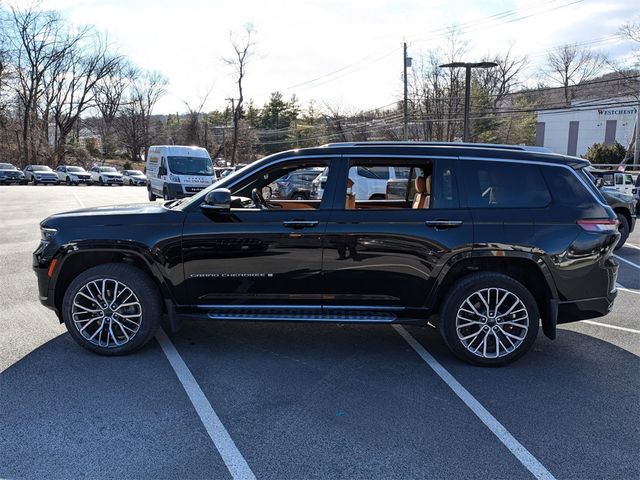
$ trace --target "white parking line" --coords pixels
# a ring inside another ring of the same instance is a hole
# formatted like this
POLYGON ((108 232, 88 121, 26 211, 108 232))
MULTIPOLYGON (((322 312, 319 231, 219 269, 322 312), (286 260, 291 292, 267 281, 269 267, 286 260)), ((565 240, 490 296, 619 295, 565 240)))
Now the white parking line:
POLYGON ((638 246, 627 242, 623 245, 625 246, 634 248, 640 250, 640 246, 638 246))
POLYGON ((619 290, 627 292, 636 294, 640 294, 640 290, 638 290, 627 288, 616 282, 616 288, 619 290))
POLYGON ((255 480, 255 475, 240 452, 192 374, 173 344, 164 331, 159 328, 156 338, 189 398, 232 477, 236 480, 255 480))
POLYGON ((587 320, 582 320, 581 323, 584 323, 598 326, 608 328, 619 330, 632 333, 640 334, 640 330, 623 327, 621 327, 609 324, 587 320))
POLYGON ((79 204, 81 208, 86 208, 85 204, 84 203, 78 196, 74 191, 71 191, 72 195, 74 196, 76 200, 79 204))
POLYGON ((509 450, 537 479, 554 479, 554 477, 509 431, 467 390, 401 325, 394 324, 393 327, 428 365, 454 392, 509 450))
POLYGON ((634 263, 624 258, 614 254, 613 256, 617 259, 634 267, 640 269, 640 265, 634 263))

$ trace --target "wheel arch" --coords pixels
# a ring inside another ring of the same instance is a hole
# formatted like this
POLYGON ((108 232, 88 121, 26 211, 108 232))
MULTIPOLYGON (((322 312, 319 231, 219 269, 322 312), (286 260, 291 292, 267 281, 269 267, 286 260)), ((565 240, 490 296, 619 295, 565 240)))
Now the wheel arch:
POLYGON ((479 252, 462 257, 457 257, 454 261, 450 261, 442 270, 433 289, 428 298, 427 302, 433 312, 438 312, 449 289, 462 278, 472 273, 483 271, 491 271, 507 275, 521 283, 531 292, 535 299, 541 316, 543 331, 548 338, 554 339, 556 334, 558 293, 553 279, 547 265, 542 257, 521 252, 503 251, 493 251, 489 252, 479 252))
POLYGON ((95 266, 110 263, 122 263, 134 266, 148 275, 157 287, 160 294, 164 301, 165 309, 167 304, 173 302, 173 297, 163 275, 158 270, 150 259, 142 252, 134 248, 123 249, 121 246, 110 248, 94 248, 80 249, 61 257, 55 275, 52 279, 53 298, 56 311, 62 312, 62 303, 66 290, 75 277, 81 273, 95 266))

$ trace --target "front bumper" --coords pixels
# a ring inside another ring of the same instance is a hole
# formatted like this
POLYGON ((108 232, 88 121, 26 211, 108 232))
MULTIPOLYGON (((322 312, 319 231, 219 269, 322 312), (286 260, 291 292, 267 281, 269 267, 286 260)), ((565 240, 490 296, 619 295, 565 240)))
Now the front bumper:
POLYGON ((12 177, 14 176, 8 177, 0 177, 0 183, 9 183, 18 184, 25 181, 24 177, 12 177))
POLYGON ((52 184, 60 182, 57 176, 55 177, 43 177, 37 178, 39 177, 34 177, 36 182, 41 183, 48 183, 52 184))
POLYGON ((103 183, 108 184, 123 184, 123 182, 122 178, 118 178, 114 177, 111 178, 107 177, 102 177, 103 181, 103 183))

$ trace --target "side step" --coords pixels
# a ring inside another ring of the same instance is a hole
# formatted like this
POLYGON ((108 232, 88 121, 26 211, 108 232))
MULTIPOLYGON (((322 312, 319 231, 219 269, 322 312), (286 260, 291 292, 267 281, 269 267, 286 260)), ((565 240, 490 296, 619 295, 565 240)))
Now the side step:
POLYGON ((265 321, 294 321, 317 322, 348 323, 390 323, 395 321, 397 317, 394 313, 388 312, 359 311, 355 310, 340 310, 332 309, 323 313, 321 309, 291 309, 287 308, 279 309, 258 309, 236 308, 218 308, 208 310, 207 317, 211 319, 220 320, 265 321))

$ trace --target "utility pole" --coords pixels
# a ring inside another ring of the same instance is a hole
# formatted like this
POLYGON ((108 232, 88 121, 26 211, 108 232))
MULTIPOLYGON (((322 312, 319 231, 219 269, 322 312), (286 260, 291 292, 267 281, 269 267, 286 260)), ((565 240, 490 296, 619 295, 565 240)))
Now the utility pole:
POLYGON ((408 87, 407 68, 411 67, 411 63, 412 59, 407 56, 407 44, 405 41, 403 44, 403 76, 404 90, 403 113, 403 137, 406 142, 408 139, 408 87))
MULTIPOLYGON (((235 111, 235 99, 233 98, 226 98, 226 100, 231 102, 231 110, 234 132, 236 128, 236 123, 237 121, 235 111)), ((236 149, 235 145, 232 145, 231 160, 230 159, 231 165, 231 166, 235 166, 235 159, 236 149)))
POLYGON ((640 96, 637 107, 635 131, 634 152, 634 158, 633 162, 635 166, 640 165, 640 106, 640 96))
POLYGON ((469 142, 469 121, 470 99, 471 75, 471 68, 489 68, 498 66, 498 64, 494 62, 479 62, 475 63, 457 62, 447 64, 439 65, 440 68, 452 68, 465 67, 465 92, 464 115, 463 138, 463 142, 469 142))

